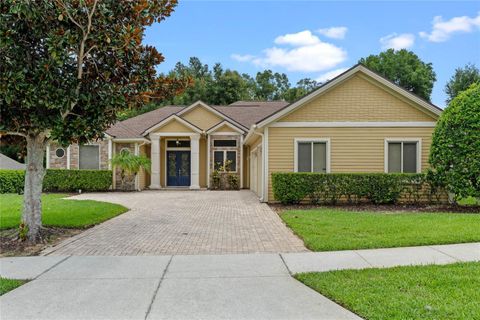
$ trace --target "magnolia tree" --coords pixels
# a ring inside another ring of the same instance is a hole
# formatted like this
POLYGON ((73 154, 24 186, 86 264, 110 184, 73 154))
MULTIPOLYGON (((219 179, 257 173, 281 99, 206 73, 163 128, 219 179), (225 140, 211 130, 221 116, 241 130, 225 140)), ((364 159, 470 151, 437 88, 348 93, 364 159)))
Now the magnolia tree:
POLYGON ((442 114, 438 122, 433 135, 431 150, 429 161, 435 175, 447 188, 447 190, 454 194, 456 199, 472 196, 480 199, 480 84, 474 84, 468 89, 459 93, 450 103, 442 114))
POLYGON ((43 179, 45 172, 43 161, 47 143, 52 140, 65 144, 76 142, 81 143, 102 137, 102 133, 113 123, 119 110, 137 105, 149 99, 169 98, 183 88, 185 81, 156 76, 155 66, 163 62, 163 57, 154 47, 142 45, 142 38, 146 27, 155 22, 160 22, 170 15, 178 0, 141 1, 91 0, 1 0, 0 5, 0 100, 1 116, 0 133, 25 137, 27 146, 27 155, 24 194, 24 205, 22 218, 28 227, 28 239, 35 242, 41 237, 41 195, 43 179))

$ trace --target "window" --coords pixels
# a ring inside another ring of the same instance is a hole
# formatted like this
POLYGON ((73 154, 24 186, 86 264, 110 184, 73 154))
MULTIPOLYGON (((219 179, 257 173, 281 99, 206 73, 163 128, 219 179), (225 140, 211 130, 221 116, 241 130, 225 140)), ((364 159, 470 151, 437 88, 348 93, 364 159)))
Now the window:
POLYGON ((296 140, 295 171, 298 172, 319 172, 326 173, 330 171, 329 166, 329 151, 328 147, 329 141, 324 139, 320 140, 312 140, 310 141, 296 140))
POLYGON ((79 169, 99 169, 99 146, 97 145, 83 145, 79 146, 79 169))
POLYGON ((420 171, 419 163, 419 140, 415 141, 386 141, 386 172, 391 173, 415 173, 420 171))
POLYGON ((235 140, 214 140, 214 147, 236 147, 237 145, 237 141, 235 140))
POLYGON ((170 148, 190 148, 190 140, 167 140, 167 147, 170 148))
POLYGON ((216 170, 220 170, 222 166, 226 169, 225 171, 233 172, 237 172, 236 163, 237 159, 236 155, 236 151, 214 151, 214 169, 216 170))
POLYGON ((58 148, 55 150, 55 154, 57 158, 63 158, 65 154, 65 150, 62 148, 58 148))

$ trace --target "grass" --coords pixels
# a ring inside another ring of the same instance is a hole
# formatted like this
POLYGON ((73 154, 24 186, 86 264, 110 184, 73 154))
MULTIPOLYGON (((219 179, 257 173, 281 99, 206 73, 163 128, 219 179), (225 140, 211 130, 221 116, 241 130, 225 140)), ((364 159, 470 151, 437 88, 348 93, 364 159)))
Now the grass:
POLYGON ((18 280, 2 278, 0 276, 0 296, 20 286, 26 282, 27 281, 22 280, 18 280))
POLYGON ((303 239, 306 246, 313 251, 323 251, 394 247, 473 242, 480 241, 480 214, 428 213, 393 213, 371 212, 354 212, 335 209, 317 209, 313 210, 298 210, 286 211, 280 215, 286 223, 297 235, 303 239))
MULTIPOLYGON (((120 205, 90 200, 69 200, 63 199, 68 195, 62 194, 43 194, 42 199, 43 214, 42 221, 44 226, 68 228, 85 228, 99 223, 109 219, 127 211, 128 209, 120 205)), ((16 228, 19 224, 21 219, 21 212, 23 196, 15 194, 0 194, 0 229, 16 228)))
POLYGON ((303 273, 295 276, 298 280, 364 318, 372 319, 480 319, 480 263, 459 263, 447 265, 413 266, 382 269, 348 270, 319 273, 303 273))

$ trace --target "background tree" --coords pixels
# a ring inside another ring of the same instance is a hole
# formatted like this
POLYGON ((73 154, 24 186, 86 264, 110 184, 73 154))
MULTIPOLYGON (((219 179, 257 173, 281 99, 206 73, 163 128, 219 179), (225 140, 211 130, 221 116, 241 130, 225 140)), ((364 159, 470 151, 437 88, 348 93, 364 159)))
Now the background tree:
POLYGON ((429 161, 434 173, 446 186, 447 190, 455 194, 456 199, 472 196, 480 199, 480 84, 474 84, 468 89, 459 93, 451 102, 443 112, 438 122, 433 135, 429 161))
POLYGON ((435 80, 437 79, 431 63, 424 63, 417 55, 410 51, 403 49, 396 51, 391 48, 377 55, 371 55, 365 58, 361 58, 358 62, 369 68, 409 91, 429 101, 435 80))
POLYGON ((467 64, 465 67, 456 69, 454 74, 447 83, 445 87, 445 91, 448 96, 447 103, 454 99, 460 92, 465 90, 469 88, 472 84, 476 83, 480 83, 480 70, 473 64, 467 64))
POLYGON ((178 93, 184 86, 185 82, 156 75, 155 67, 165 59, 155 48, 141 44, 145 27, 163 20, 171 14, 176 4, 176 0, 146 1, 89 0, 81 1, 51 0, 2 0, 0 4, 0 110, 2 117, 0 133, 25 137, 27 146, 27 157, 22 220, 28 225, 28 240, 35 241, 39 238, 41 225, 41 196, 43 179, 45 172, 43 161, 47 143, 52 140, 65 144, 76 142, 81 143, 103 137, 103 133, 116 119, 117 112, 129 106, 135 106, 151 99, 162 99, 178 93))
POLYGON ((283 97, 286 101, 291 102, 295 101, 299 99, 308 94, 320 86, 322 84, 314 80, 309 78, 305 78, 298 81, 295 87, 290 88, 284 93, 283 97))
POLYGON ((147 157, 139 155, 139 156, 133 154, 127 150, 121 150, 121 152, 113 156, 111 160, 111 163, 115 170, 116 168, 120 169, 120 173, 122 186, 123 191, 127 189, 125 183, 127 175, 132 175, 135 177, 142 169, 150 173, 151 161, 147 157))

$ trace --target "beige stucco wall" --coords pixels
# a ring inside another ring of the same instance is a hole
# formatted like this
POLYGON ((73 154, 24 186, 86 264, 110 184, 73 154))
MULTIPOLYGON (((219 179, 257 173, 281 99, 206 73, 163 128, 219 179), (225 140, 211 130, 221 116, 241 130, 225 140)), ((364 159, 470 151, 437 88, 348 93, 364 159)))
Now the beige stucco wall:
POLYGON ((212 127, 222 121, 223 119, 218 116, 210 111, 201 106, 197 106, 184 114, 181 115, 181 117, 198 127, 204 130, 206 130, 212 127))
POLYGON ((384 158, 385 138, 421 138, 421 168, 423 172, 428 166, 428 158, 432 135, 434 128, 389 128, 382 127, 378 128, 269 128, 269 201, 273 200, 271 177, 271 172, 294 172, 294 138, 330 138, 330 164, 332 173, 339 172, 347 173, 352 172, 384 172, 384 158))
POLYGON ((435 121, 436 116, 428 114, 416 108, 412 102, 408 103, 406 99, 365 75, 358 74, 345 81, 291 113, 279 120, 281 122, 296 122, 300 121, 305 122, 317 121, 321 122, 334 121, 435 121))

